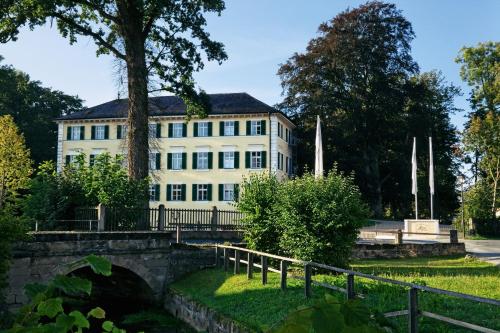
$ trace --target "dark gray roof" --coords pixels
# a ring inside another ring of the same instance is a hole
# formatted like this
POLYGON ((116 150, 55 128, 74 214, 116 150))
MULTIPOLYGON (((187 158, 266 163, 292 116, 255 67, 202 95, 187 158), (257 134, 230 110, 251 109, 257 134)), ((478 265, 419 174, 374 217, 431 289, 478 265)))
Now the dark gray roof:
MULTIPOLYGON (((268 105, 260 101, 246 93, 228 93, 224 94, 208 94, 212 109, 209 115, 232 114, 275 113, 279 111, 268 105)), ((77 112, 59 118, 56 120, 102 119, 117 118, 127 118, 128 99, 118 99, 77 112)), ((150 97, 149 102, 150 116, 171 116, 186 115, 186 106, 180 97, 174 96, 163 96, 161 97, 150 97)))

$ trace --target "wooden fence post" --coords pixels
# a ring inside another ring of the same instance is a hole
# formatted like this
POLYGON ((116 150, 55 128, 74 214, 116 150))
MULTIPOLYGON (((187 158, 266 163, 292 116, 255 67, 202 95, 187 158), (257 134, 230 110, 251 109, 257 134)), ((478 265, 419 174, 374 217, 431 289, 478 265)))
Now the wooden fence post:
POLYGON ((347 298, 348 300, 356 298, 355 297, 354 278, 354 275, 352 274, 348 274, 347 277, 347 298))
POLYGON ((418 317, 419 313, 418 306, 418 289, 414 288, 411 288, 408 292, 408 301, 409 305, 408 312, 408 332, 411 333, 418 333, 418 317))
POLYGON ((179 245, 181 242, 181 227, 182 226, 178 225, 176 227, 176 241, 179 245))
POLYGON ((158 208, 158 222, 157 220, 158 231, 164 231, 165 227, 165 206, 162 204, 160 204, 158 208))
POLYGON ((280 282, 281 288, 282 290, 286 290, 287 286, 287 270, 288 264, 286 261, 282 260, 280 263, 280 282))
POLYGON ((307 264, 304 266, 305 276, 305 297, 307 298, 311 297, 311 287, 312 273, 312 269, 311 265, 307 264))
POLYGON ((234 274, 239 274, 240 272, 240 252, 239 250, 235 250, 235 254, 234 269, 234 274))
POLYGON ((267 257, 263 256, 261 256, 261 266, 262 266, 261 270, 262 274, 262 283, 263 285, 267 284, 267 278, 268 268, 267 257))
POLYGON ((403 234, 401 229, 398 229, 395 237, 395 244, 402 244, 403 242, 403 234))
POLYGON ((219 266, 220 255, 219 251, 220 251, 218 246, 216 244, 215 249, 215 267, 218 268, 219 266))
POLYGON ((213 206, 212 213, 211 229, 212 231, 216 231, 217 230, 218 222, 218 211, 216 206, 213 206))
POLYGON ((224 248, 224 271, 226 271, 227 273, 229 262, 229 250, 226 248, 224 248))
POLYGON ((458 231, 455 229, 451 229, 450 232, 449 237, 450 235, 450 243, 458 243, 458 231))
POLYGON ((105 226, 106 212, 106 208, 103 204, 99 204, 97 209, 98 221, 98 232, 105 231, 105 226))
POLYGON ((247 267, 247 278, 250 279, 253 277, 253 253, 250 253, 249 251, 247 258, 248 262, 247 267))

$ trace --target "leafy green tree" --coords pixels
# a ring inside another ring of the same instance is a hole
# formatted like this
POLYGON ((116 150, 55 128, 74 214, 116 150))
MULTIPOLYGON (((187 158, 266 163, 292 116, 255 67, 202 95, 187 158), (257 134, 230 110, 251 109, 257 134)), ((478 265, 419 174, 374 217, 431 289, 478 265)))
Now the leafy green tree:
POLYGON ((0 115, 12 115, 16 124, 24 135, 26 140, 26 145, 30 149, 32 157, 36 165, 48 160, 55 160, 56 156, 57 130, 57 126, 54 119, 63 115, 77 111, 82 108, 82 101, 77 97, 67 95, 59 91, 42 87, 40 82, 36 81, 32 81, 28 75, 9 66, 4 65, 0 67, 0 115))
POLYGON ((129 177, 138 180, 148 178, 148 90, 165 91, 176 94, 185 100, 190 114, 194 113, 203 114, 208 107, 206 96, 197 92, 192 74, 203 68, 204 60, 220 62, 227 58, 222 44, 211 40, 208 32, 204 29, 206 25, 205 13, 221 13, 225 6, 223 0, 206 0, 198 1, 184 0, 168 1, 154 0, 148 1, 114 0, 23 0, 19 1, 3 1, 0 5, 0 42, 16 40, 21 27, 26 26, 32 29, 53 20, 62 36, 68 38, 71 44, 77 41, 78 36, 90 37, 97 45, 97 55, 111 54, 125 64, 127 74, 128 102, 128 155, 129 177))
POLYGON ((470 99, 474 114, 482 116, 489 112, 500 113, 500 42, 490 42, 479 43, 476 47, 464 47, 460 50, 460 54, 456 59, 457 63, 461 64, 461 68, 460 73, 461 77, 468 85, 472 87, 470 99))
POLYGON ((32 162, 30 158, 30 152, 26 147, 24 137, 19 131, 11 116, 8 115, 4 116, 0 116, 0 203, 0 211, 4 208, 7 201, 15 199, 20 189, 26 188, 30 176, 32 171, 32 162))
POLYGON ((355 171, 358 184, 376 216, 381 216, 383 212, 382 188, 388 177, 385 166, 387 152, 392 150, 393 143, 400 139, 400 126, 405 94, 402 89, 406 80, 417 71, 418 67, 410 55, 410 43, 415 36, 411 25, 393 4, 372 1, 353 9, 342 12, 330 21, 319 25, 319 36, 310 41, 304 54, 294 54, 279 70, 285 97, 280 107, 295 118, 302 141, 305 160, 299 161, 302 165, 312 165, 315 121, 318 114, 323 121, 323 140, 326 169, 333 167, 334 161, 338 163, 341 170, 355 171))
POLYGON ((357 238, 359 230, 364 224, 368 214, 366 205, 362 202, 359 190, 353 183, 353 179, 337 173, 334 168, 323 179, 315 179, 313 175, 308 174, 283 182, 278 182, 275 176, 269 175, 254 175, 243 183, 241 196, 237 204, 238 209, 245 213, 244 224, 244 230, 245 240, 252 249, 290 256, 304 260, 309 260, 334 265, 338 267, 346 267, 351 253, 351 249, 357 238))
POLYGON ((367 208, 362 200, 359 190, 354 184, 352 178, 338 173, 334 167, 323 179, 317 179, 311 174, 306 174, 280 185, 278 194, 280 199, 275 208, 278 212, 276 223, 280 226, 281 232, 279 239, 279 246, 283 253, 297 258, 329 264, 338 267, 347 267, 352 248, 355 244, 360 228, 365 225, 368 214, 367 208))
POLYGON ((249 248, 266 252, 275 253, 281 253, 278 241, 280 234, 279 226, 276 221, 276 210, 279 200, 279 188, 280 184, 277 178, 274 174, 262 173, 264 174, 251 174, 248 178, 244 179, 240 187, 243 196, 237 201, 236 206, 238 210, 244 213, 243 222, 245 225, 244 234, 244 238, 249 248))
POLYGON ((474 116, 471 120, 469 127, 465 133, 464 140, 466 151, 478 153, 479 159, 479 168, 481 172, 483 180, 490 190, 491 195, 490 208, 491 216, 494 217, 499 207, 499 200, 498 196, 500 177, 500 113, 489 112, 482 118, 479 116, 474 116))

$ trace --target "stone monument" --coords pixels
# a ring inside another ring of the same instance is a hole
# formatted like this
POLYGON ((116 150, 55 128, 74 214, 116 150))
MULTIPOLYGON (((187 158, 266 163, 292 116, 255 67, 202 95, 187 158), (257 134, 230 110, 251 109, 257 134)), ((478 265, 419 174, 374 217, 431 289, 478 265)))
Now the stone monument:
MULTIPOLYGON (((431 219, 404 219, 404 232, 415 233, 439 234, 440 232, 439 224, 439 220, 431 219)), ((409 234, 405 234, 404 237, 407 238, 432 239, 438 238, 438 235, 423 235, 409 234)))

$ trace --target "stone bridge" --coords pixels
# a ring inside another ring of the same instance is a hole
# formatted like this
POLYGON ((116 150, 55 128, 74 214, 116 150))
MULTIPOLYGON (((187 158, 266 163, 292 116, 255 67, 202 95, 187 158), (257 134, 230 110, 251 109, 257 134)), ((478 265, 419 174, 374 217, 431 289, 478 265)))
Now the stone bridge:
POLYGON ((32 240, 15 244, 13 250, 13 258, 8 276, 7 303, 11 309, 17 308, 28 301, 23 289, 25 284, 34 282, 43 283, 49 281, 59 274, 66 275, 70 274, 86 277, 93 274, 88 267, 79 267, 71 264, 90 254, 105 256, 113 265, 112 269, 113 273, 108 284, 121 292, 123 299, 130 301, 138 298, 161 301, 167 289, 169 284, 185 274, 214 264, 215 254, 212 247, 204 246, 191 246, 173 243, 171 232, 163 232, 40 232, 32 234, 32 240))

